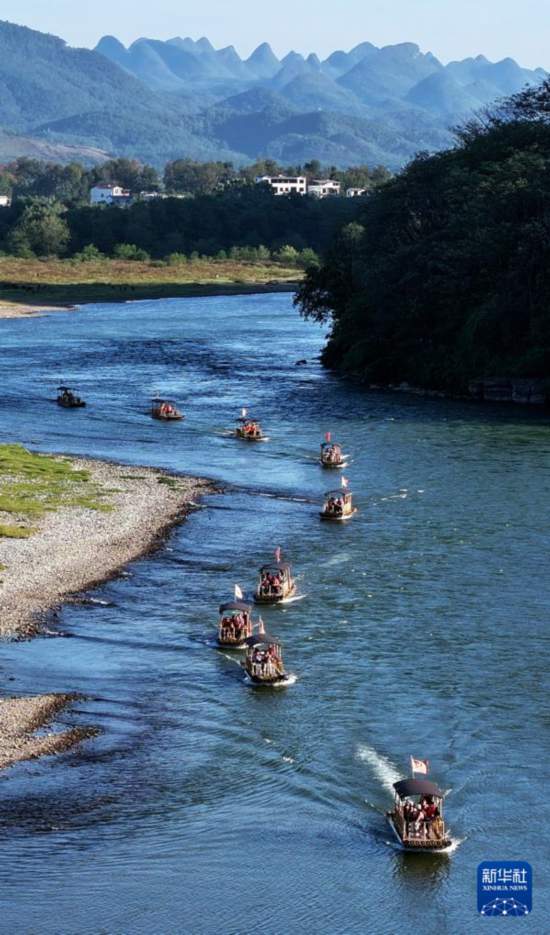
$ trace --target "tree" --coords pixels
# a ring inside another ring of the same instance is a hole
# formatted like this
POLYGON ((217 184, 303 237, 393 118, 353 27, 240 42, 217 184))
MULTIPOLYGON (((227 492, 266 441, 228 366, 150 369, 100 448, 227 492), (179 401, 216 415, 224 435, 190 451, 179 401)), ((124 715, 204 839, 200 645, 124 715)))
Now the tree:
POLYGON ((67 203, 74 203, 87 198, 88 188, 87 174, 83 166, 75 162, 65 165, 50 163, 26 157, 21 157, 8 165, 7 170, 13 178, 13 190, 15 198, 31 196, 50 198, 67 203))
POLYGON ((164 183, 167 191, 183 193, 188 193, 195 195, 210 194, 223 188, 236 174, 231 162, 198 162, 188 159, 182 159, 166 164, 164 175, 164 183))
POLYGON ((362 203, 358 221, 344 228, 326 254, 319 270, 310 269, 296 299, 304 316, 333 323, 323 357, 325 364, 361 375, 370 382, 389 384, 401 382, 458 393, 467 392, 469 382, 485 376, 550 378, 550 81, 541 87, 522 92, 493 114, 488 114, 460 129, 455 147, 432 156, 420 155, 398 176, 386 182, 362 203))
POLYGON ((13 190, 15 183, 15 178, 11 171, 7 168, 0 168, 0 194, 11 194, 13 190))
POLYGON ((133 192, 148 191, 157 191, 160 187, 160 180, 156 169, 149 165, 145 165, 134 159, 122 158, 115 158, 93 168, 90 173, 90 186, 100 183, 114 183, 133 192))
POLYGON ((304 171, 305 175, 309 178, 317 178, 321 177, 322 173, 322 168, 321 164, 318 159, 314 159, 304 164, 304 171))
POLYGON ((28 202, 8 235, 7 242, 9 250, 17 255, 27 255, 32 254, 42 256, 61 255, 65 252, 70 236, 69 228, 63 216, 65 209, 61 204, 43 199, 36 198, 28 202))
POLYGON ((287 173, 274 159, 263 159, 255 162, 245 167, 241 168, 239 174, 241 178, 253 183, 258 177, 265 176, 274 176, 287 173))
POLYGON ((113 251, 115 258, 119 259, 144 262, 150 259, 149 254, 144 250, 138 247, 134 244, 124 243, 116 244, 113 251))

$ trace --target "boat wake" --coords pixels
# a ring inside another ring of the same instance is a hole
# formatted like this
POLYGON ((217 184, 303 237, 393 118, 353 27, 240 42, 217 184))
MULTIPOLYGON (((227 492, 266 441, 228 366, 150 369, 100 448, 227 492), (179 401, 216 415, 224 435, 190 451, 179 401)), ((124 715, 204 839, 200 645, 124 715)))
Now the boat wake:
POLYGON ((450 846, 442 852, 448 855, 453 854, 463 842, 464 842, 465 838, 453 838, 450 846))
POLYGON ((291 604, 302 600, 307 597, 307 594, 301 594, 299 595, 295 595, 278 602, 278 604, 273 606, 279 606, 291 604))
MULTIPOLYGON (((288 673, 287 678, 283 681, 272 683, 273 684, 260 685, 255 683, 246 673, 244 677, 243 682, 249 686, 256 688, 265 688, 267 687, 274 690, 285 689, 295 684, 299 677, 294 673, 288 673)), ((265 742, 271 742, 270 740, 265 742)))
POLYGON ((77 600, 82 605, 88 606, 107 607, 114 607, 115 605, 113 601, 90 597, 82 597, 77 600))
POLYGON ((372 748, 364 744, 360 744, 357 749, 357 758, 363 762, 367 763, 371 768, 376 777, 385 789, 393 794, 393 785, 403 776, 389 759, 372 748))

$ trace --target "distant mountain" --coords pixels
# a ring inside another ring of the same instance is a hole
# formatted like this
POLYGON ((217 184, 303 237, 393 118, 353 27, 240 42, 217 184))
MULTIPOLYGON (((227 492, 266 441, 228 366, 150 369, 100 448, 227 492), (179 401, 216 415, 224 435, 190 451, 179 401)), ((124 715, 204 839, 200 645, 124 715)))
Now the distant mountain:
MULTIPOLYGON (((184 151, 196 158, 233 158, 234 154, 226 152, 222 142, 202 137, 200 123, 186 114, 186 103, 173 96, 155 92, 129 72, 123 46, 111 37, 103 46, 126 63, 123 67, 96 51, 70 48, 59 38, 0 21, 0 128, 37 140, 46 140, 51 146, 66 145, 102 150, 107 154, 131 155, 157 162, 180 156, 184 151)), ((141 61, 148 58, 149 43, 145 43, 141 61)), ((156 69, 162 60, 159 53, 156 69)))
POLYGON ((416 44, 404 43, 399 45, 385 47, 373 53, 369 50, 367 57, 361 60, 337 80, 342 86, 352 91, 362 100, 366 102, 379 104, 387 99, 401 99, 418 83, 434 73, 443 70, 443 66, 431 53, 423 54, 416 44))
MULTIPOLYGON (((489 103, 541 80, 545 71, 523 69, 511 59, 492 64, 483 55, 444 66, 431 52, 423 53, 416 44, 407 42, 379 48, 369 42, 362 42, 349 51, 335 51, 322 62, 313 53, 306 57, 292 50, 279 61, 267 42, 258 47, 246 61, 241 60, 233 47, 216 51, 209 42, 186 39, 169 41, 179 43, 208 65, 209 77, 188 74, 176 76, 189 93, 194 86, 203 93, 206 89, 214 97, 231 96, 260 87, 274 90, 294 108, 305 114, 320 111, 390 124, 388 112, 401 113, 403 122, 398 128, 400 140, 403 136, 410 138, 406 159, 414 153, 410 124, 422 112, 425 144, 428 149, 449 144, 451 137, 448 128, 489 103)), ((257 155, 275 155, 274 148, 265 154, 260 146, 265 145, 265 105, 259 109, 257 155)), ((97 49, 120 64, 120 47, 107 45, 102 39, 97 49)), ((138 76, 152 87, 160 87, 158 73, 152 72, 149 78, 141 68, 138 76)), ((304 154, 309 153, 320 141, 316 138, 304 140, 304 154)), ((350 149, 349 160, 353 161, 365 147, 350 149)), ((391 151, 386 154, 386 163, 395 168, 395 159, 391 151)), ((165 76, 163 87, 167 88, 171 85, 165 76)), ((285 146, 280 140, 275 149, 279 150, 285 146)), ((227 144, 235 145, 233 134, 227 144)))
POLYGON ((280 63, 269 44, 265 42, 258 46, 246 61, 250 73, 259 79, 265 80, 274 76, 280 67, 280 63))
POLYGON ((232 45, 216 50, 207 38, 175 37, 166 41, 142 37, 126 48, 115 36, 103 36, 95 50, 69 48, 62 39, 0 21, 0 125, 12 139, 12 148, 45 144, 135 157, 158 164, 177 157, 230 160, 240 163, 267 156, 298 164, 312 158, 344 166, 364 161, 382 163, 396 170, 420 149, 434 151, 451 142, 450 127, 491 102, 541 80, 545 71, 523 69, 510 58, 494 64, 482 56, 444 65, 412 42, 379 48, 365 41, 348 51, 337 50, 322 61, 314 52, 306 56, 294 51, 279 60, 266 42, 243 60, 232 45))

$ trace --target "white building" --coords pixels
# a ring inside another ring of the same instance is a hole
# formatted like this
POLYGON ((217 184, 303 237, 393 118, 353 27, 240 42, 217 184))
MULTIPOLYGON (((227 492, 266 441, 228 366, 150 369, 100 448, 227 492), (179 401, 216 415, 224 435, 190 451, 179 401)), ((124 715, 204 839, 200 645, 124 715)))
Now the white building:
POLYGON ((307 194, 307 178, 302 176, 296 177, 288 177, 280 175, 278 176, 263 176, 255 178, 257 183, 266 183, 270 185, 273 190, 275 195, 296 194, 303 195, 307 194))
POLYGON ((366 194, 368 190, 365 188, 348 188, 346 191, 346 197, 351 198, 356 197, 360 197, 366 194))
POLYGON ((124 189, 118 185, 104 183, 106 184, 99 184, 91 188, 90 193, 90 205, 117 204, 121 205, 130 203, 131 198, 131 194, 129 190, 124 189))
POLYGON ((338 181, 330 179, 313 179, 309 182, 308 189, 308 194, 312 195, 319 198, 324 198, 333 195, 339 195, 341 190, 341 185, 338 181))
POLYGON ((7 194, 0 194, 0 207, 10 207, 11 203, 11 196, 7 194))
POLYGON ((136 196, 137 200, 144 201, 166 200, 174 198, 179 199, 186 199, 192 197, 187 194, 177 193, 170 193, 155 191, 142 191, 136 196))

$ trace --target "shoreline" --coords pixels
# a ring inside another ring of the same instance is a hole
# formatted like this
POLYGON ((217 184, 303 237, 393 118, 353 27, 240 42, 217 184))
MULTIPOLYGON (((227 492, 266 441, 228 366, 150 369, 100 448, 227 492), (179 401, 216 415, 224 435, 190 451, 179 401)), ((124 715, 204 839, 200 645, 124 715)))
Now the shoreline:
POLYGON ((365 379, 360 372, 346 372, 332 366, 324 368, 337 376, 358 385, 366 391, 390 396, 397 394, 428 400, 437 400, 475 404, 479 406, 494 405, 513 406, 538 413, 548 411, 550 404, 550 396, 545 388, 549 382, 541 378, 486 378, 470 382, 470 392, 455 393, 418 386, 404 382, 397 384, 384 384, 372 383, 365 379))
POLYGON ((105 511, 82 506, 63 506, 39 519, 36 532, 28 538, 0 538, 0 551, 2 616, 0 620, 0 639, 27 639, 39 633, 48 617, 63 603, 80 593, 98 586, 118 574, 126 565, 158 548, 172 527, 183 521, 193 507, 196 496, 215 491, 214 485, 208 480, 171 474, 161 469, 130 466, 80 457, 69 457, 73 470, 88 472, 92 484, 107 497, 105 511))
POLYGON ((103 283, 85 284, 75 283, 64 286, 46 285, 39 287, 41 297, 31 298, 26 294, 20 300, 19 293, 27 290, 23 285, 19 288, 12 286, 7 290, 0 282, 0 320, 7 319, 42 316, 53 312, 77 311, 82 305, 98 303, 125 303, 134 301, 217 296, 230 296, 295 292, 299 284, 298 280, 275 280, 268 282, 240 283, 197 283, 119 284, 103 283))
MULTIPOLYGON (((88 472, 91 484, 105 496, 105 510, 66 504, 37 521, 35 533, 27 538, 0 538, 1 598, 0 639, 15 641, 29 639, 46 631, 48 620, 56 620, 60 607, 119 574, 130 563, 151 553, 161 546, 174 526, 184 521, 191 510, 196 507, 195 498, 218 489, 209 480, 172 474, 162 469, 130 466, 92 459, 70 457, 71 469, 88 472)), ((71 693, 0 698, 0 771, 16 763, 63 752, 98 733, 94 727, 77 727, 45 733, 40 730, 82 697, 71 693)))
POLYGON ((8 302, 4 300, 0 302, 0 319, 8 319, 30 317, 38 317, 51 312, 67 312, 77 310, 78 306, 74 305, 68 305, 40 303, 34 304, 15 302, 8 302))
POLYGON ((50 694, 41 696, 0 699, 0 771, 22 762, 65 752, 85 740, 97 735, 99 730, 89 727, 73 727, 66 730, 51 730, 46 733, 35 733, 50 725, 52 720, 73 703, 84 699, 80 696, 73 694, 50 694))

